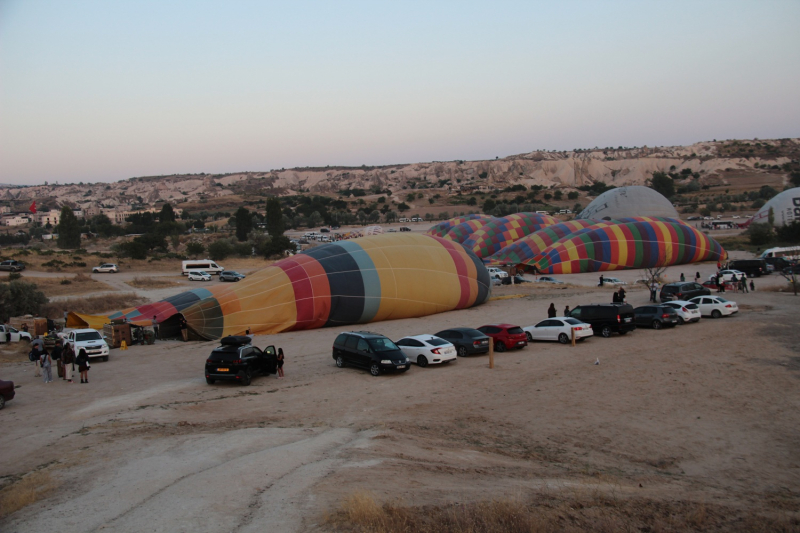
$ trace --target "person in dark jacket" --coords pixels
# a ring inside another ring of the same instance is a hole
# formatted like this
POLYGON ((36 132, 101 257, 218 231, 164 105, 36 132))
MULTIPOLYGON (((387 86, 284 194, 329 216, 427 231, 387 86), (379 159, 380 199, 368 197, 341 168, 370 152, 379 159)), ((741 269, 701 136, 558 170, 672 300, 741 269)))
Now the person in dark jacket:
POLYGON ((76 359, 76 362, 78 365, 81 378, 81 383, 88 383, 88 371, 90 367, 89 363, 89 359, 85 351, 81 350, 76 359))
POLYGON ((564 312, 564 316, 567 317, 571 316, 570 315, 570 307, 567 305, 565 308, 564 312))
POLYGON ((557 316, 557 311, 555 307, 554 303, 551 303, 549 308, 548 309, 548 316, 549 318, 553 318, 557 316))
POLYGON ((67 345, 62 352, 62 361, 64 366, 64 370, 65 378, 68 383, 73 383, 72 375, 74 371, 75 355, 70 345, 67 345))

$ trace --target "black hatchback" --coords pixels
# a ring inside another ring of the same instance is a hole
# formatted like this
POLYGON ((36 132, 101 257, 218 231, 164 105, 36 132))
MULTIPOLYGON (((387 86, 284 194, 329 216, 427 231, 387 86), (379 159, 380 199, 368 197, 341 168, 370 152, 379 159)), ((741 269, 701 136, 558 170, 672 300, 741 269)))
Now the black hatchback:
POLYGON ((373 376, 378 376, 385 371, 393 371, 406 372, 410 366, 409 360, 396 344, 388 338, 380 334, 363 331, 357 332, 344 332, 339 334, 333 343, 332 355, 337 367, 342 368, 349 365, 368 369, 373 376))
POLYGON ((221 345, 212 351, 205 365, 205 376, 208 384, 213 384, 218 380, 227 380, 240 382, 244 386, 250 385, 252 378, 258 375, 277 374, 277 358, 275 346, 267 346, 264 351, 251 344, 251 339, 246 336, 229 336, 221 339, 221 345))
POLYGON ((488 353, 489 349, 489 337, 477 329, 462 327, 458 327, 442 331, 435 334, 435 336, 443 339, 451 343, 456 347, 457 355, 461 357, 472 355, 488 353))
POLYGON ((679 324, 679 316, 674 308, 664 305, 647 305, 634 309, 635 319, 636 326, 652 327, 654 329, 660 329, 663 327, 673 327, 679 324))

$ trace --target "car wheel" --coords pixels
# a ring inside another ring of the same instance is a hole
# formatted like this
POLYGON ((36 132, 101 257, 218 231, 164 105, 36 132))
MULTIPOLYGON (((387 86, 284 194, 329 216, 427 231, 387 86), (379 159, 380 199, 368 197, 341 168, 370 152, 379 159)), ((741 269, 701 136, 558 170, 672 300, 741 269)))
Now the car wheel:
POLYGON ((207 377, 206 380, 207 384, 212 385, 214 384, 216 380, 207 377))
POLYGON ((679 316, 678 319, 678 324, 680 325, 684 325, 685 322, 683 318, 679 316))
POLYGON ((372 376, 379 376, 381 372, 380 366, 376 363, 373 363, 370 367, 370 372, 372 376))
POLYGON ((506 351, 506 347, 504 343, 505 342, 499 341, 496 343, 495 350, 498 352, 504 352, 506 351))
POLYGON ((661 329, 662 325, 660 321, 656 320, 655 319, 652 323, 652 328, 657 330, 661 329))
POLYGON ((601 330, 601 335, 605 338, 609 338, 611 335, 612 332, 609 326, 603 326, 601 330))
POLYGON ((715 310, 712 311, 711 316, 711 317, 716 319, 721 317, 722 316, 720 311, 715 309, 715 310))
POLYGON ((2 396, 0 396, 0 409, 1 411, 4 407, 5 403, 5 398, 2 396))
POLYGON ((346 366, 346 362, 344 360, 341 356, 337 356, 336 361, 335 359, 336 365, 336 366, 340 368, 344 368, 346 366))
POLYGON ((459 346, 457 350, 457 356, 464 357, 466 357, 468 354, 466 347, 462 346, 459 346))
POLYGON ((533 342, 533 339, 531 334, 529 333, 531 332, 526 332, 526 336, 528 343, 533 342))
POLYGON ((562 344, 566 344, 570 342, 570 340, 569 335, 568 337, 566 333, 560 333, 558 337, 558 341, 562 344))
POLYGON ((428 362, 427 358, 423 355, 419 355, 416 362, 418 366, 423 367, 424 367, 428 366, 428 362))
POLYGON ((252 380, 252 376, 250 371, 249 369, 247 370, 242 372, 242 375, 241 382, 243 386, 248 386, 250 385, 252 380))

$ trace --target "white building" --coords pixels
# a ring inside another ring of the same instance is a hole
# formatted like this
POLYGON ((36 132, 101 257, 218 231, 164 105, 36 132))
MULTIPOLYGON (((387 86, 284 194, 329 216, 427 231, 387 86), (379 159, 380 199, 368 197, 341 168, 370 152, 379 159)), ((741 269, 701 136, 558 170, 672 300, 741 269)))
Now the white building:
POLYGON ((31 216, 27 214, 6 214, 8 215, 3 215, 0 221, 2 225, 9 226, 18 226, 27 224, 31 222, 31 216))
POLYGON ((38 212, 34 215, 34 219, 38 222, 43 226, 45 226, 49 223, 51 226, 55 226, 59 224, 61 211, 60 210, 50 209, 52 210, 38 212))

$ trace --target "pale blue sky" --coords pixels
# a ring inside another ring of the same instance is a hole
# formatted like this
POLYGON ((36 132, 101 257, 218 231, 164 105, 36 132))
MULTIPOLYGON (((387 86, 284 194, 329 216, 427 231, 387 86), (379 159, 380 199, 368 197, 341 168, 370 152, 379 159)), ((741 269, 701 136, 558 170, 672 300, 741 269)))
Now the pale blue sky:
POLYGON ((729 1, 401 2, 163 1, 94 1, 0 0, 0 183, 113 181, 134 176, 203 172, 214 173, 308 166, 410 163, 421 161, 494 158, 538 149, 685 144, 711 139, 800 137, 800 1, 729 1))

